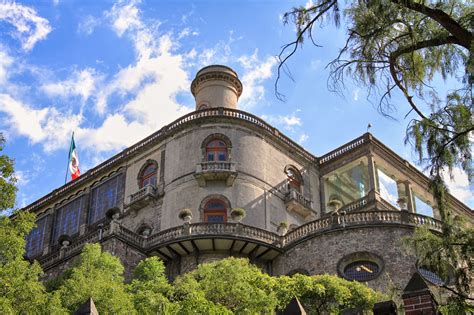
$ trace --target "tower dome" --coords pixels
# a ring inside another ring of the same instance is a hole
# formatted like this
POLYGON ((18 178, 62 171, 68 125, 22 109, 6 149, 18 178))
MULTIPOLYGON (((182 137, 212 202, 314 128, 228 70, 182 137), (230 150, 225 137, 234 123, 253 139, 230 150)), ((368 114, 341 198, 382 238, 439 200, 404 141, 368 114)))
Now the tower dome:
POLYGON ((229 67, 221 65, 212 65, 203 68, 197 72, 196 76, 191 85, 191 90, 196 102, 196 110, 217 107, 237 108, 238 99, 242 93, 242 84, 238 77, 237 73, 229 67))

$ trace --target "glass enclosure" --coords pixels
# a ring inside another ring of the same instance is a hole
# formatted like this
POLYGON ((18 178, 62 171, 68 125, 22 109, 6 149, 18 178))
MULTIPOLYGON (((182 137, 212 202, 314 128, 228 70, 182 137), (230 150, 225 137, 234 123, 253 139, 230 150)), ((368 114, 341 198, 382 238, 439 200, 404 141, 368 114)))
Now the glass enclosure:
POLYGON ((367 159, 360 159, 347 165, 328 174, 324 179, 325 200, 327 205, 331 201, 338 201, 343 206, 359 199, 363 197, 367 194, 369 189, 367 159))

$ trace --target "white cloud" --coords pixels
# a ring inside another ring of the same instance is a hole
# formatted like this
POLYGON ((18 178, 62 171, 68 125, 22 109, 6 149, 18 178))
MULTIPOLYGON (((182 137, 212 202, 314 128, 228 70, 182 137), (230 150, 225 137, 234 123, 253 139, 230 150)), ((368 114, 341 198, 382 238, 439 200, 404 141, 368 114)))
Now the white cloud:
POLYGON ((242 83, 244 86, 243 92, 239 100, 240 107, 248 110, 263 100, 265 95, 265 90, 263 82, 272 77, 272 70, 277 61, 274 57, 270 56, 261 61, 258 57, 258 51, 257 48, 251 56, 241 56, 238 61, 246 71, 241 78, 242 83))
POLYGON ((14 60, 13 59, 6 51, 2 51, 0 46, 0 84, 4 85, 7 81, 9 75, 8 71, 14 60))
POLYGON ((9 126, 12 134, 16 133, 20 135, 26 136, 34 143, 42 143, 45 151, 52 151, 67 145, 68 138, 71 133, 82 121, 82 116, 68 113, 62 113, 52 107, 48 107, 40 109, 35 109, 15 99, 7 94, 0 94, 0 111, 3 111, 7 116, 6 126, 9 126))
POLYGON ((309 136, 307 134, 303 133, 299 136, 299 137, 297 141, 299 144, 303 144, 308 140, 309 136))
MULTIPOLYGON (((285 129, 289 131, 294 131, 294 128, 298 126, 302 126, 302 123, 300 118, 294 113, 292 113, 292 114, 284 116, 284 115, 275 116, 269 115, 262 115, 262 119, 266 120, 267 121, 271 124, 276 125, 285 129)), ((303 138, 304 142, 305 138, 303 138)))
POLYGON ((88 15, 79 23, 77 31, 83 34, 88 35, 92 34, 95 28, 100 25, 101 21, 101 19, 88 15))
POLYGON ((113 28, 119 36, 122 36, 126 31, 131 30, 138 29, 142 27, 142 23, 139 17, 139 10, 137 6, 141 1, 137 1, 133 0, 128 3, 125 1, 120 1, 114 5, 110 11, 106 15, 113 21, 112 24, 113 28))
POLYGON ((90 68, 87 68, 81 71, 75 71, 70 78, 64 81, 53 83, 48 83, 41 86, 41 89, 48 95, 53 97, 57 97, 66 98, 72 96, 80 96, 84 102, 95 92, 97 83, 101 80, 101 76, 97 74, 95 70, 90 68))
POLYGON ((446 171, 443 175, 444 178, 451 194, 463 202, 467 204, 472 205, 474 201, 473 187, 470 185, 467 174, 461 169, 455 166, 452 173, 452 179, 446 171))
POLYGON ((37 13, 34 9, 12 2, 0 3, 0 21, 3 20, 12 25, 16 29, 12 33, 21 43, 24 50, 28 51, 32 49, 38 41, 45 39, 52 30, 48 20, 37 15, 37 13))

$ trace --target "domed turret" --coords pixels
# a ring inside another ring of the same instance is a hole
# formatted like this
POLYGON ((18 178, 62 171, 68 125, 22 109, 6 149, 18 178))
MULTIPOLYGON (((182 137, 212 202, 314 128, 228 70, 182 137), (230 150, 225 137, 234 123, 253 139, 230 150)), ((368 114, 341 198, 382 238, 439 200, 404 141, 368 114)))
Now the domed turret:
POLYGON ((196 110, 217 107, 237 108, 238 99, 242 93, 242 84, 238 77, 237 73, 229 67, 220 65, 213 65, 202 68, 197 74, 191 85, 191 91, 196 101, 196 110))

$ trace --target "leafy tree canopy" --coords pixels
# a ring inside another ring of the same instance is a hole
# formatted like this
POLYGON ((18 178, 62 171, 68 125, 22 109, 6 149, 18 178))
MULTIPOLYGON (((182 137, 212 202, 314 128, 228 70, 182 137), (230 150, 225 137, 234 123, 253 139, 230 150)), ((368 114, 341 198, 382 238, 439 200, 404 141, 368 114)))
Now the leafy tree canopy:
MULTIPOLYGON (((16 183, 16 179, 14 176, 14 165, 13 160, 6 155, 0 154, 0 213, 5 210, 14 207, 16 194, 17 189, 15 185, 16 183)), ((4 149, 5 141, 2 133, 0 133, 0 152, 4 149)))
POLYGON ((124 268, 119 259, 107 252, 102 252, 101 248, 99 244, 87 244, 84 248, 77 265, 71 269, 67 277, 65 278, 57 291, 52 291, 59 294, 62 304, 70 313, 75 311, 91 296, 100 314, 127 314, 133 312, 134 308, 130 294, 126 291, 126 287, 123 276, 124 268))
POLYGON ((27 314, 46 313, 62 310, 60 303, 54 296, 48 296, 44 286, 40 280, 42 273, 41 267, 37 262, 31 263, 24 259, 26 241, 25 238, 34 225, 34 215, 23 212, 14 213, 15 219, 0 215, 0 314, 16 314, 21 312, 27 314))

